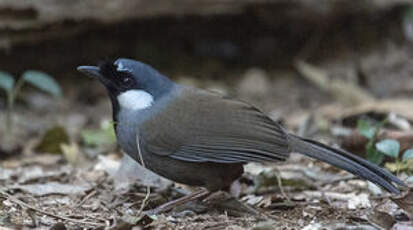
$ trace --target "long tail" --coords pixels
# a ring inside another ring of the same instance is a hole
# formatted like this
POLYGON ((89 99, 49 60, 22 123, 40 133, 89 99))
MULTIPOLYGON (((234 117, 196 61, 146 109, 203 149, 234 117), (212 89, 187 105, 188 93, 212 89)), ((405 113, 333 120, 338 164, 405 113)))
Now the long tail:
POLYGON ((400 194, 400 190, 392 182, 402 186, 406 186, 401 180, 386 170, 360 157, 343 150, 330 147, 316 141, 289 134, 288 137, 289 143, 293 151, 319 160, 328 163, 372 182, 382 187, 391 193, 400 194))

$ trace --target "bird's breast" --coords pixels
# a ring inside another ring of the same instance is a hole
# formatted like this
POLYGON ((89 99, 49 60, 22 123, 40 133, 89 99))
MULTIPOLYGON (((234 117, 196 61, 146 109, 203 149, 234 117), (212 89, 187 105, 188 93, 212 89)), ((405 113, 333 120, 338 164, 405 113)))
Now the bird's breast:
POLYGON ((121 111, 118 115, 118 120, 116 130, 117 141, 119 145, 122 149, 124 151, 137 160, 138 153, 137 148, 137 135, 139 131, 139 128, 144 121, 147 116, 145 109, 138 112, 134 111, 121 111))

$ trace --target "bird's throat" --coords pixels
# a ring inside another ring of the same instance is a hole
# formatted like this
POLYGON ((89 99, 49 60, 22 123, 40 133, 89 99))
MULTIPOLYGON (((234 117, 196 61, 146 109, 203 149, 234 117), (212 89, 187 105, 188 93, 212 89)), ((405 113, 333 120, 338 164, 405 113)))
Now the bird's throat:
POLYGON ((143 90, 139 90, 135 89, 136 90, 129 90, 121 93, 117 96, 117 100, 121 109, 131 110, 133 111, 140 110, 148 108, 153 104, 154 100, 153 96, 149 93, 143 90))

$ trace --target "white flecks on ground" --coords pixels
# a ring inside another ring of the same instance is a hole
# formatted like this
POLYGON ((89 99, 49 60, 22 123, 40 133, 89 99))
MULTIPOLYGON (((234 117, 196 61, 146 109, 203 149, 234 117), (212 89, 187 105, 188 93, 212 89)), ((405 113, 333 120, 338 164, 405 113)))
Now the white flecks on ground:
POLYGON ((88 190, 92 187, 90 184, 83 184, 79 185, 71 184, 63 184, 56 182, 48 182, 50 183, 40 184, 34 184, 22 185, 10 186, 9 189, 19 189, 31 194, 35 196, 41 196, 53 194, 61 194, 65 195, 72 194, 79 194, 83 193, 88 190))
POLYGON ((301 229, 304 230, 318 230, 322 228, 322 225, 319 223, 312 223, 308 225, 301 229))
POLYGON ((348 205, 348 209, 353 210, 360 208, 370 208, 371 206, 368 194, 363 193, 358 195, 352 194, 348 194, 349 196, 348 205))
POLYGON ((109 174, 109 175, 113 177, 121 165, 119 160, 114 159, 109 156, 98 155, 98 163, 94 166, 94 170, 102 170, 109 174))

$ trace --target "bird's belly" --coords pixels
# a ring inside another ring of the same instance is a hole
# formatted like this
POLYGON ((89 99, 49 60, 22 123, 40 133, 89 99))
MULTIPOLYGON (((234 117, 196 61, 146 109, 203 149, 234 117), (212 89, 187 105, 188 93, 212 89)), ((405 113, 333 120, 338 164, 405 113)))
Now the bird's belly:
MULTIPOLYGON (((189 162, 175 159, 168 157, 146 152, 141 149, 141 153, 145 163, 145 167, 159 175, 179 183, 194 186, 202 186, 207 188, 208 190, 213 191, 219 190, 229 186, 232 182, 241 176, 243 172, 243 167, 241 163, 235 164, 228 164, 204 162, 189 162)), ((123 150, 136 161, 141 165, 138 149, 136 142, 128 138, 123 138, 118 135, 118 143, 123 150)), ((122 133, 117 134, 122 136, 122 133)))
POLYGON ((145 166, 152 171, 164 177, 176 182, 193 186, 201 186, 206 187, 209 191, 214 191, 222 189, 231 185, 231 183, 242 175, 243 171, 243 165, 239 163, 235 164, 223 164, 204 162, 189 162, 173 159, 167 156, 161 156, 154 154, 145 154, 143 157, 145 162, 145 166))
MULTIPOLYGON (((227 187, 235 180, 241 176, 243 172, 243 167, 241 163, 229 164, 205 162, 191 162, 173 159, 168 156, 164 156, 149 152, 148 152, 142 147, 141 152, 146 168, 164 177, 176 182, 193 186, 203 186, 211 191, 215 191, 227 187)), ((136 137, 137 124, 122 124, 120 123, 117 128, 117 135, 118 143, 124 152, 125 152, 141 165, 136 139, 130 137, 136 137)))

